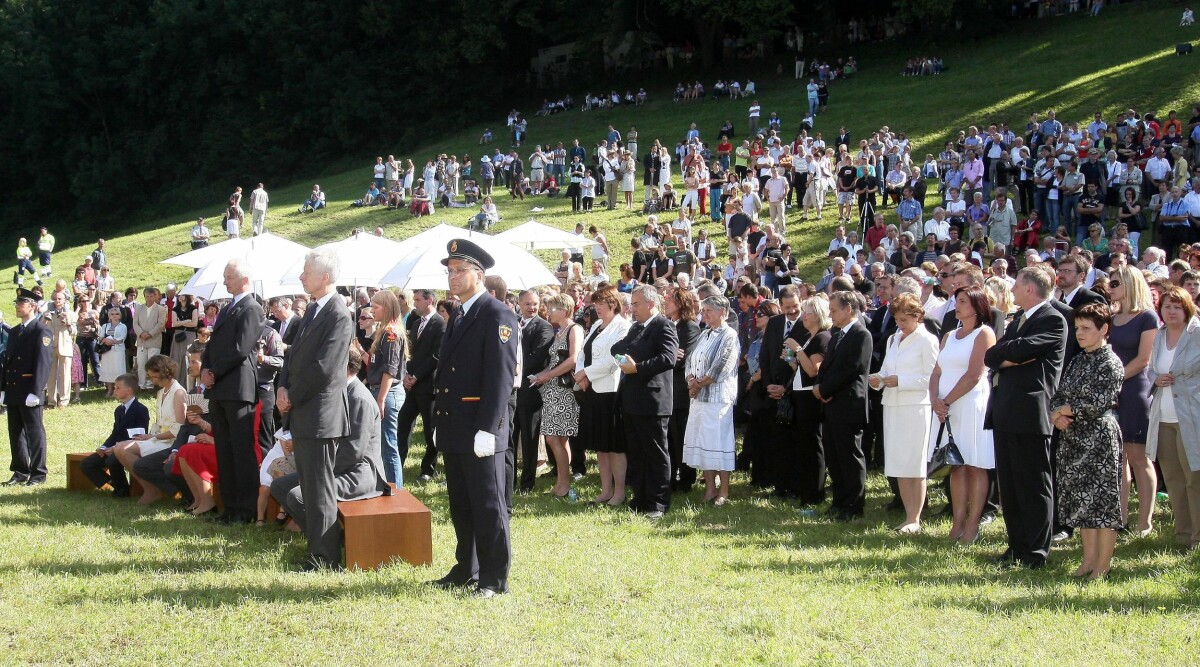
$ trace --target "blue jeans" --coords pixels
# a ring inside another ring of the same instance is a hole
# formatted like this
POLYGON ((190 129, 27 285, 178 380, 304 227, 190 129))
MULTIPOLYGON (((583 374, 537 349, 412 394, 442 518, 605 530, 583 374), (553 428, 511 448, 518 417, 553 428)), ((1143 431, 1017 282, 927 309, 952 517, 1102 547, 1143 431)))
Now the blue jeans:
POLYGON ((398 489, 403 487, 403 477, 402 464, 397 443, 397 427, 399 410, 404 401, 405 393, 399 380, 396 380, 385 397, 384 409, 381 415, 381 452, 385 476, 388 482, 394 483, 398 489))
POLYGON ((815 117, 819 103, 819 97, 809 97, 808 100, 809 108, 809 114, 815 117))
POLYGON ((1046 198, 1045 203, 1047 222, 1047 234, 1053 236, 1060 224, 1060 218, 1062 209, 1061 200, 1054 200, 1046 198))
POLYGON ((1061 197, 1061 206, 1062 214, 1061 218, 1062 224, 1066 226, 1069 234, 1078 238, 1077 243, 1081 245, 1083 236, 1086 236, 1086 230, 1081 230, 1077 229, 1079 220, 1077 206, 1081 196, 1077 195, 1067 195, 1061 197))
MULTIPOLYGON (((1047 205, 1048 199, 1048 190, 1044 188, 1035 188, 1033 206, 1038 212, 1042 220, 1047 221, 1049 218, 1049 213, 1047 205)), ((1053 228, 1049 232, 1053 234, 1053 228)))

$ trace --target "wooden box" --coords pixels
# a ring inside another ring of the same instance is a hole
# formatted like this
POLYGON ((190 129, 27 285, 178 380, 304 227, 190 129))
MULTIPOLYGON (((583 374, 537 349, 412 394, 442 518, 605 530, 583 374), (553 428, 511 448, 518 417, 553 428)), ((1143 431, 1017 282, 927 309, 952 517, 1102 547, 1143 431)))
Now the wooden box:
POLYGON ((392 495, 363 500, 338 502, 338 518, 344 532, 345 564, 347 568, 374 569, 399 558, 413 565, 427 565, 432 563, 432 534, 430 510, 407 490, 397 489, 392 495))

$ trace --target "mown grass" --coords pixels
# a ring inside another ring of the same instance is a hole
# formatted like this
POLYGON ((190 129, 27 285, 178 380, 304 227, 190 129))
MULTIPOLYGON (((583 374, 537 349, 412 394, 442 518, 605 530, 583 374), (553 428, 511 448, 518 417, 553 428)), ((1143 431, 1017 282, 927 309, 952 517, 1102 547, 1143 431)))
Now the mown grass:
MULTIPOLYGON (((63 455, 93 448, 107 430, 113 406, 91 393, 83 404, 48 414, 51 478, 46 487, 0 491, 0 635, 6 661, 17 664, 451 664, 773 664, 1192 664, 1199 617, 1197 556, 1179 553, 1172 544, 1169 509, 1160 511, 1156 537, 1118 545, 1114 575, 1107 581, 1080 585, 1067 576, 1081 555, 1077 539, 1056 550, 1044 571, 1002 571, 989 563, 1005 544, 1002 522, 986 528, 980 544, 960 549, 946 542, 947 524, 930 523, 926 535, 899 539, 887 529, 899 519, 883 512, 887 486, 873 474, 866 520, 843 526, 800 515, 798 507, 756 495, 736 477, 733 503, 725 508, 700 507, 698 491, 683 499, 656 525, 630 515, 535 496, 519 498, 513 524, 512 594, 487 604, 429 590, 420 583, 442 575, 452 561, 454 541, 442 484, 410 487, 434 511, 434 567, 395 565, 373 573, 295 574, 289 564, 303 554, 302 540, 276 529, 225 528, 160 508, 144 510, 127 501, 64 491, 63 455)), ((896 74, 904 57, 929 50, 914 43, 872 46, 862 50, 863 74, 832 89, 830 112, 818 119, 828 137, 844 122, 856 136, 882 124, 906 130, 924 154, 964 124, 1000 120, 1022 125, 1030 110, 1054 106, 1065 119, 1083 120, 1096 108, 1184 109, 1200 92, 1192 60, 1169 55, 1174 42, 1183 40, 1174 3, 1145 2, 1106 9, 1100 18, 1066 17, 979 42, 944 47, 950 72, 934 79, 905 79, 896 74)), ((399 239, 442 220, 462 224, 462 210, 413 222, 404 214, 345 208, 368 183, 372 154, 355 171, 321 172, 288 186, 272 187, 271 229, 308 245, 340 238, 356 227, 382 227, 399 239), (333 194, 329 210, 304 217, 292 212, 315 180, 333 194)), ((654 89, 657 99, 644 109, 562 115, 532 122, 531 140, 596 140, 610 122, 623 131, 637 124, 643 144, 656 136, 673 141, 693 121, 709 134, 728 116, 744 129, 744 103, 675 105, 654 89)), ((119 286, 185 280, 186 272, 156 262, 185 249, 191 218, 218 213, 225 192, 217 192, 214 207, 105 231, 119 286)), ((761 102, 793 124, 802 113, 802 95, 790 80, 760 76, 761 102)), ((547 206, 537 219, 566 228, 576 220, 563 200, 528 200, 523 204, 501 203, 506 228, 530 218, 529 207, 547 206)), ((828 215, 821 223, 792 224, 811 276, 833 226, 828 215)), ((641 216, 598 212, 580 219, 600 226, 617 249, 642 224, 641 216)), ((475 151, 481 125, 450 133, 406 154, 475 151)), ((59 250, 60 270, 91 249, 89 245, 59 250)), ((579 485, 582 499, 596 493, 592 475, 579 485)))

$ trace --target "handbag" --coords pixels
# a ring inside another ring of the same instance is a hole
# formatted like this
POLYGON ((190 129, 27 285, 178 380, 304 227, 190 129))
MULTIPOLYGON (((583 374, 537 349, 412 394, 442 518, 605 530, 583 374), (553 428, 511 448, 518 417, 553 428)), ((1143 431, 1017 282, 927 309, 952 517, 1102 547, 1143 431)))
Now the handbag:
POLYGON ((965 461, 954 440, 949 420, 941 423, 939 429, 934 451, 927 465, 927 478, 934 479, 948 476, 951 467, 965 465, 965 461), (946 442, 942 443, 943 432, 947 435, 946 442))
POLYGON ((186 338, 186 332, 181 330, 175 332, 173 338, 174 342, 179 343, 183 342, 186 338))
MULTIPOLYGON (((98 343, 95 348, 95 350, 98 355, 102 355, 107 353, 113 349, 111 345, 104 344, 102 343, 98 343)), ((111 333, 108 329, 108 325, 106 325, 104 329, 104 333, 99 337, 102 339, 106 337, 111 333)))
POLYGON ((776 416, 779 422, 784 425, 792 425, 794 421, 795 417, 794 405, 791 399, 791 392, 787 391, 784 396, 776 401, 776 416))

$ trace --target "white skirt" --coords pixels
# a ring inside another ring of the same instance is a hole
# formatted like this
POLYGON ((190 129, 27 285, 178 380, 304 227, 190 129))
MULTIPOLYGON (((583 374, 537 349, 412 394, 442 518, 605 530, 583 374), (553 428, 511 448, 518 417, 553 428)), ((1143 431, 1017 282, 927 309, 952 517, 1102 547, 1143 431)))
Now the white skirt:
POLYGON ((143 457, 163 451, 171 447, 175 439, 153 439, 139 442, 138 445, 140 456, 143 457))
POLYGON ((114 382, 118 377, 126 372, 126 359, 125 352, 126 350, 124 345, 119 345, 114 347, 108 352, 104 353, 101 357, 100 369, 98 374, 101 382, 108 383, 114 382))
POLYGON ((690 412, 684 435, 684 445, 683 458, 684 463, 698 470, 707 471, 733 471, 735 466, 735 435, 732 405, 723 403, 707 402, 692 400, 690 404, 690 412))
POLYGON ((903 478, 926 478, 929 455, 930 431, 932 412, 930 405, 915 405, 889 406, 885 405, 883 409, 884 461, 885 476, 903 478))

